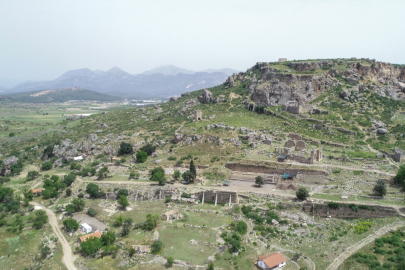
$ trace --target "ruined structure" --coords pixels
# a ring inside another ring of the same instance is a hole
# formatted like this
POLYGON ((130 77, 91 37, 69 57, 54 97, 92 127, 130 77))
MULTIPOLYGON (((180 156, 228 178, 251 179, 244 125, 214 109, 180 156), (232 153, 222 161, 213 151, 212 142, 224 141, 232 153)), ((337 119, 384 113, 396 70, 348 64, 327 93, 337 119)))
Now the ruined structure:
POLYGON ((299 102, 295 101, 287 101, 285 105, 283 106, 284 110, 292 113, 296 114, 311 113, 309 112, 313 109, 312 105, 304 104, 299 104, 299 102))
POLYGON ((202 112, 200 110, 196 110, 194 113, 194 117, 195 121, 199 121, 202 120, 202 112))
POLYGON ((202 203, 207 202, 214 202, 215 205, 219 203, 220 204, 225 204, 238 203, 239 201, 238 197, 238 193, 233 191, 229 191, 211 190, 207 190, 198 193, 198 198, 202 203))
POLYGON ((295 145, 295 149, 296 151, 300 151, 304 149, 306 149, 306 143, 304 141, 300 140, 298 141, 297 141, 295 145))
POLYGON ((303 206, 302 210, 306 213, 313 216, 329 217, 336 218, 381 218, 386 217, 397 216, 398 214, 397 210, 393 207, 389 207, 376 205, 358 205, 342 203, 326 203, 320 204, 318 203, 306 202, 303 206))
POLYGON ((290 138, 299 141, 297 140, 302 140, 302 136, 298 134, 293 133, 289 133, 288 136, 290 138))
POLYGON ((285 142, 284 147, 286 148, 290 148, 295 147, 295 142, 291 140, 289 140, 285 142))
POLYGON ((404 150, 403 150, 399 148, 394 148, 394 153, 389 155, 391 156, 390 157, 397 162, 401 162, 403 160, 404 156, 405 155, 404 150))
POLYGON ((280 58, 279 57, 278 62, 283 62, 287 61, 287 58, 280 58))

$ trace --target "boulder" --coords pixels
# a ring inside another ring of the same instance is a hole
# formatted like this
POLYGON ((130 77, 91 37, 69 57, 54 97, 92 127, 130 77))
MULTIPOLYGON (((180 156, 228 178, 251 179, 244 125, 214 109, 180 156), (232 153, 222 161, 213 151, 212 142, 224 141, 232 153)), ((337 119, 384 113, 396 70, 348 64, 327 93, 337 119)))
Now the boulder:
POLYGON ((175 133, 174 136, 173 143, 177 144, 178 143, 182 141, 184 136, 182 133, 175 133))
POLYGON ((13 156, 9 157, 8 157, 3 160, 3 168, 0 174, 4 176, 10 173, 11 171, 10 172, 11 165, 17 164, 19 160, 17 157, 13 156))
POLYGON ((104 147, 104 151, 103 151, 105 155, 114 156, 117 154, 117 150, 113 147, 109 145, 109 147, 108 145, 105 149, 104 147))
POLYGON ((173 102, 177 100, 179 98, 177 97, 171 97, 169 101, 169 102, 173 102))
POLYGON ((55 162, 54 162, 52 167, 54 168, 57 167, 61 167, 63 163, 63 162, 62 158, 58 158, 60 159, 55 160, 55 162))
POLYGON ((88 141, 93 142, 97 141, 98 137, 96 134, 93 133, 89 135, 87 139, 88 141))
POLYGON ((343 98, 351 96, 350 95, 350 94, 349 90, 344 90, 338 95, 343 98))
POLYGON ((377 128, 377 133, 383 135, 388 133, 388 131, 387 130, 383 128, 379 128, 378 130, 377 128))
POLYGON ((204 89, 202 93, 202 96, 198 97, 198 99, 200 103, 204 103, 204 104, 212 102, 213 98, 212 100, 212 94, 209 90, 205 89, 204 89))

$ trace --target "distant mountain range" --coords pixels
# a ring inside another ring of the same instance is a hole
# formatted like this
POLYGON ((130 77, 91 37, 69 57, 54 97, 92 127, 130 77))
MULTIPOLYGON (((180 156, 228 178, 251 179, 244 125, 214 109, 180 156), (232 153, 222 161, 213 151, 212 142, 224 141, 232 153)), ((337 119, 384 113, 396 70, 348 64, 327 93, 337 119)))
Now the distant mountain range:
POLYGON ((87 68, 68 71, 58 78, 54 80, 48 81, 30 82, 22 84, 10 89, 4 90, 8 93, 24 92, 29 91, 78 87, 125 98, 136 98, 167 97, 180 94, 186 92, 219 85, 225 81, 227 77, 237 71, 230 69, 211 69, 200 72, 196 72, 169 65, 156 68, 137 75, 130 74, 117 67, 104 71, 99 70, 93 71, 87 68))

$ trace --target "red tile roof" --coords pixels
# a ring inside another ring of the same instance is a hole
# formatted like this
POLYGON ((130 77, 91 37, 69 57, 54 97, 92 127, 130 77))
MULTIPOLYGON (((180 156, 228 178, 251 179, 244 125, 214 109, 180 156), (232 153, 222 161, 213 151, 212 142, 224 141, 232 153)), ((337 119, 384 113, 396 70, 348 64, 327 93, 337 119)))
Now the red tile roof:
POLYGON ((39 188, 35 189, 32 189, 32 193, 36 193, 43 192, 44 188, 39 188))
POLYGON ((83 236, 79 238, 81 242, 83 242, 90 238, 98 237, 96 238, 98 238, 102 236, 102 232, 101 231, 97 231, 97 232, 86 235, 83 236))
POLYGON ((260 260, 264 262, 269 268, 272 268, 279 265, 280 263, 285 262, 286 262, 286 258, 281 253, 277 252, 278 253, 274 253, 267 255, 259 257, 258 260, 260 260))

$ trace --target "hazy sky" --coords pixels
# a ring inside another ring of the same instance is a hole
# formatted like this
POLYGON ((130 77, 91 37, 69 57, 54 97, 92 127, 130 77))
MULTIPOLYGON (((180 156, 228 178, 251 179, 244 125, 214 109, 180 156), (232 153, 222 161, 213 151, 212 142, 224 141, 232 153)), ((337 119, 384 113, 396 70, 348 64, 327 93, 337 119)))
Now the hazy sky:
POLYGON ((405 15, 405 1, 339 0, 260 1, 188 0, 175 1, 165 0, 159 1, 147 0, 143 1, 105 0, 90 1, 0 0, 0 77, 21 80, 33 80, 54 79, 69 70, 83 68, 107 70, 115 66, 134 74, 165 64, 170 64, 193 70, 228 67, 240 70, 245 70, 259 61, 274 61, 281 57, 292 59, 354 57, 368 57, 395 63, 405 63, 405 15))

